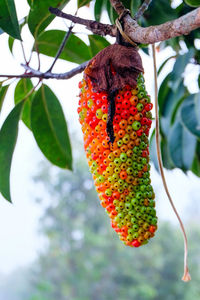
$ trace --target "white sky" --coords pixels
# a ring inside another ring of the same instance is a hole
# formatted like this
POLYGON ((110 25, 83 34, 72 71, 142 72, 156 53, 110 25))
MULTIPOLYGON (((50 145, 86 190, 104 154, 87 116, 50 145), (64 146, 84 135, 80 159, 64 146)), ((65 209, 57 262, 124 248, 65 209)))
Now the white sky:
MULTIPOLYGON (((0 273, 6 274, 19 267, 27 264, 31 262, 37 257, 37 253, 44 245, 43 240, 38 233, 38 220, 42 212, 42 208, 38 205, 34 203, 35 193, 34 186, 31 178, 36 172, 38 164, 41 160, 45 159, 38 149, 30 131, 22 124, 20 124, 18 141, 13 160, 11 176, 11 192, 14 205, 8 203, 0 196, 0 273)), ((172 172, 166 171, 168 184, 175 203, 180 212, 183 213, 184 209, 192 202, 191 195, 200 195, 200 179, 190 173, 187 178, 179 169, 172 172)), ((76 127, 81 135, 76 109, 78 100, 77 96, 79 92, 77 87, 81 74, 72 79, 67 81, 62 81, 50 80, 46 81, 54 91, 62 103, 66 117, 71 126, 76 127)), ((0 36, 0 74, 20 74, 23 70, 19 65, 23 60, 18 41, 14 47, 14 51, 15 59, 10 53, 7 44, 8 35, 4 34, 0 36)), ((160 177, 152 168, 152 180, 157 196, 157 206, 159 209, 159 217, 169 219, 173 222, 177 222, 166 197, 163 189, 160 177)), ((153 76, 152 59, 142 54, 145 72, 146 84, 151 95, 153 95, 153 76)), ((0 126, 13 106, 13 94, 15 82, 12 87, 8 92, 0 118, 0 126)), ((26 15, 28 10, 28 6, 26 0, 15 0, 19 20, 26 15)), ((187 80, 190 85, 190 89, 193 93, 197 91, 197 86, 194 79, 196 75, 195 67, 189 66, 187 80)), ((64 72, 70 69, 76 65, 63 61, 58 61, 53 72, 64 72)), ((158 65, 167 57, 172 53, 167 49, 157 54, 158 65)), ((31 49, 32 40, 25 29, 23 33, 23 38, 26 48, 31 49)), ((63 20, 58 18, 51 27, 57 26, 57 28, 67 30, 63 20)), ((90 10, 86 8, 82 8, 79 13, 79 16, 92 18, 90 10)), ((74 13, 76 9, 73 0, 73 4, 68 5, 64 11, 74 13)), ((47 70, 52 59, 50 58, 44 58, 43 70, 47 70)), ((45 196, 44 191, 37 191, 37 195, 45 196)), ((169 63, 166 71, 167 73, 173 65, 169 63)), ((87 41, 86 35, 82 34, 81 37, 87 41)), ((77 26, 77 31, 81 32, 82 28, 77 26)), ((36 66, 33 62, 32 67, 36 66)))

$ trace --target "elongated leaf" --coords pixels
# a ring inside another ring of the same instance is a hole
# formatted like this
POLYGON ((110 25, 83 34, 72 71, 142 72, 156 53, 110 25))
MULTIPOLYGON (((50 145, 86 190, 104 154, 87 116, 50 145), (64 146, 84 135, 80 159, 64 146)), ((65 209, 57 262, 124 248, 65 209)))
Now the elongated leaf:
MULTIPOLYGON (((13 54, 13 48, 14 42, 16 39, 11 36, 9 36, 8 43, 9 48, 11 53, 13 54)), ((26 23, 26 19, 25 17, 23 18, 19 21, 19 27, 20 33, 21 35, 21 31, 23 27, 26 23)))
MULTIPOLYGON (((14 98, 15 104, 16 104, 23 100, 32 89, 33 87, 33 85, 30 79, 28 78, 24 78, 20 79, 15 89, 14 98)), ((23 109, 22 115, 22 119, 26 126, 30 129, 31 129, 30 118, 31 107, 33 94, 32 94, 27 98, 25 99, 25 103, 23 109)))
POLYGON ((152 1, 148 9, 145 13, 144 15, 146 19, 147 23, 146 25, 156 25, 169 21, 178 17, 175 10, 171 8, 171 4, 170 1, 162 0, 158 0, 160 1, 152 1))
POLYGON ((100 36, 96 35, 88 35, 90 44, 91 52, 92 52, 92 56, 94 56, 100 51, 106 47, 110 45, 110 43, 104 38, 100 36))
POLYGON ((190 49, 188 52, 182 55, 179 55, 174 65, 173 70, 171 74, 172 76, 171 81, 172 79, 171 86, 172 90, 175 91, 179 88, 179 85, 182 79, 184 71, 191 58, 193 57, 194 53, 194 49, 190 49))
POLYGON ((29 4, 31 7, 28 18, 28 25, 30 30, 32 34, 35 38, 50 24, 55 17, 55 15, 49 12, 49 8, 50 6, 55 7, 61 9, 70 1, 68 0, 33 0, 35 1, 30 0, 29 4))
POLYGON ((161 85, 160 89, 159 90, 158 99, 159 103, 160 113, 162 115, 161 120, 161 124, 162 132, 167 136, 171 125, 172 125, 175 120, 176 115, 179 107, 182 102, 187 94, 187 90, 183 84, 183 80, 180 81, 179 88, 174 91, 171 88, 171 78, 172 74, 169 74, 165 79, 161 85))
POLYGON ((17 18, 15 5, 14 0, 0 0, 0 28, 4 29, 2 30, 4 31, 13 37, 18 39, 21 40, 19 26, 17 18))
POLYGON ((88 4, 92 1, 90 0, 78 0, 78 8, 79 8, 88 4))
POLYGON ((196 7, 200 6, 200 0, 185 0, 185 3, 190 6, 192 7, 196 7))
POLYGON ((171 56, 167 58, 161 65, 158 70, 157 74, 159 75, 163 69, 167 62, 173 58, 176 58, 173 56, 171 56))
POLYGON ((154 129, 152 134, 150 138, 150 158, 154 165, 154 166, 159 173, 158 159, 157 158, 156 146, 155 133, 155 129, 154 129))
POLYGON ((2 87, 2 83, 0 83, 0 113, 2 108, 3 102, 4 101, 9 85, 3 86, 2 87))
POLYGON ((0 131, 0 146, 1 144, 0 151, 0 191, 5 198, 9 201, 11 202, 10 187, 10 173, 12 158, 17 138, 18 132, 18 123, 20 118, 21 112, 23 108, 24 103, 23 101, 14 107, 14 108, 8 116, 3 125, 0 131))
POLYGON ((113 8, 110 3, 110 0, 107 0, 107 12, 109 17, 112 24, 115 24, 115 20, 116 20, 118 16, 117 14, 113 8))
POLYGON ((200 177, 200 142, 197 142, 196 151, 193 162, 191 169, 192 172, 199 177, 200 177))
POLYGON ((181 109, 181 119, 183 123, 191 133, 200 138, 200 117, 199 113, 200 101, 200 93, 196 94, 194 94, 189 96, 184 102, 181 109))
POLYGON ((141 0, 131 0, 130 5, 130 7, 131 15, 134 16, 138 9, 141 4, 141 0))
POLYGON ((9 49, 12 54, 13 54, 13 47, 15 39, 13 37, 9 36, 8 43, 9 49))
POLYGON ((186 170, 190 169, 194 159, 194 157, 196 146, 196 140, 195 136, 190 133, 181 123, 178 119, 173 126, 170 133, 169 140, 169 149, 171 158, 175 166, 182 169, 186 171, 186 170))
POLYGON ((72 169, 72 156, 70 143, 68 133, 67 126, 63 112, 60 103, 55 95, 48 86, 42 85, 35 95, 33 99, 31 111, 31 126, 34 136, 39 147, 48 160, 50 160, 53 164, 58 166, 62 168, 72 169))
POLYGON ((198 80, 198 85, 200 89, 200 75, 199 73, 198 80))
POLYGON ((191 170, 196 176, 200 177, 200 161, 197 156, 196 154, 194 157, 193 163, 191 169, 191 170))
POLYGON ((99 22, 101 18, 102 13, 104 4, 105 1, 103 0, 96 0, 95 3, 94 10, 95 20, 99 22))
MULTIPOLYGON (((77 63, 79 64, 84 62, 91 58, 90 50, 88 46, 79 38, 76 36, 72 34, 69 38, 60 56, 60 58, 61 58, 68 61, 77 63)), ((55 57, 55 56, 60 45, 66 33, 64 31, 58 30, 48 30, 50 31, 46 31, 40 35, 37 42, 38 48, 40 53, 53 57, 55 57)))
MULTIPOLYGON (((174 169, 175 166, 174 165, 169 154, 168 143, 166 138, 161 137, 161 143, 160 145, 162 158, 163 164, 164 167, 168 169, 174 169)), ((153 162, 155 167, 158 172, 159 170, 159 168, 157 154, 156 145, 155 128, 151 136, 150 141, 150 157, 153 162)))

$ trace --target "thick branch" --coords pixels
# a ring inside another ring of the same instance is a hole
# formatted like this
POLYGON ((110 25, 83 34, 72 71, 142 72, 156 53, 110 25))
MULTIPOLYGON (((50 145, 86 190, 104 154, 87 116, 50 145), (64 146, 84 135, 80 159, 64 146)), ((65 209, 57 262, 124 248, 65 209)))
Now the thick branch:
POLYGON ((79 17, 64 13, 60 10, 56 8, 50 7, 49 10, 52 14, 54 14, 59 17, 64 18, 68 20, 70 20, 74 23, 77 23, 86 26, 88 30, 92 31, 95 34, 101 35, 103 36, 108 35, 112 36, 116 36, 116 27, 112 25, 107 24, 103 24, 99 22, 91 20, 85 19, 83 19, 79 17))
POLYGON ((186 35, 190 33, 191 31, 200 27, 200 8, 198 8, 181 17, 172 21, 167 22, 163 24, 156 26, 151 26, 144 28, 138 25, 136 21, 132 19, 130 15, 126 15, 124 18, 124 30, 127 35, 134 41, 138 43, 149 44, 154 44, 152 43, 163 41, 177 36, 186 35))
MULTIPOLYGON (((186 35, 190 33, 191 31, 200 27, 200 8, 197 8, 189 13, 177 19, 165 23, 157 26, 150 26, 145 28, 138 25, 138 23, 128 14, 125 15, 123 20, 124 22, 124 30, 127 35, 135 42, 145 44, 151 44, 169 39, 177 36, 186 35)), ((58 9, 54 8, 50 8, 50 11, 60 17, 62 17, 72 21, 72 22, 77 23, 84 25, 91 31, 96 34, 105 35, 116 36, 116 26, 112 25, 104 24, 94 21, 84 19, 67 14, 64 13, 58 9)), ((112 5, 116 9, 118 13, 123 14, 124 7, 119 0, 110 0, 112 5)))
POLYGON ((43 73, 28 66, 24 65, 23 66, 23 67, 30 72, 22 74, 16 75, 0 75, 0 77, 11 78, 32 78, 51 79, 69 79, 76 75, 80 73, 84 70, 88 63, 88 60, 77 67, 67 72, 63 73, 55 73, 47 72, 43 73))

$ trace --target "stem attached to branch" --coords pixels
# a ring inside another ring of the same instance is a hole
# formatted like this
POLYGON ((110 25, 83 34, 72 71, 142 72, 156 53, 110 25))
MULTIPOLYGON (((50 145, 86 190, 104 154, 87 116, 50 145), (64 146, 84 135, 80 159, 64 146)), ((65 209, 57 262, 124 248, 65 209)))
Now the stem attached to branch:
POLYGON ((156 146, 158 162, 161 176, 166 193, 173 210, 176 215, 183 233, 184 241, 184 274, 182 278, 182 280, 186 282, 191 280, 191 278, 189 272, 187 260, 188 251, 188 247, 187 238, 183 223, 178 213, 174 204, 171 196, 169 192, 164 173, 164 172, 161 153, 160 146, 160 135, 159 124, 158 103, 158 97, 157 78, 156 61, 155 50, 155 46, 153 43, 152 48, 153 55, 154 71, 155 92, 155 103, 156 123, 156 146))
POLYGON ((72 24, 69 28, 69 29, 64 38, 58 50, 53 62, 51 66, 47 72, 51 72, 56 62, 63 50, 65 46, 67 41, 69 38, 73 28, 72 24))

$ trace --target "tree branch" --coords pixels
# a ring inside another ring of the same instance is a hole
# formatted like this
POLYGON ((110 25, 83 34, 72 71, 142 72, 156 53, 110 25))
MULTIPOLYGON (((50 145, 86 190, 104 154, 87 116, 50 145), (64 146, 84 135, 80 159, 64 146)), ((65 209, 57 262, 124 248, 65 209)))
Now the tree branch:
POLYGON ((67 72, 63 73, 56 73, 46 72, 44 73, 34 69, 26 65, 21 65, 30 73, 26 73, 17 75, 9 75, 3 74, 5 75, 0 75, 0 77, 13 78, 31 78, 50 79, 69 79, 76 75, 80 73, 84 70, 88 63, 88 60, 77 67, 67 72))
POLYGON ((169 39, 175 37, 189 34, 191 31, 200 27, 200 8, 198 8, 181 17, 172 21, 167 22, 163 24, 156 26, 151 26, 144 28, 138 25, 136 21, 132 19, 130 15, 127 14, 124 18, 124 30, 127 35, 134 41, 138 43, 147 44, 151 44, 169 39))
POLYGON ((103 36, 108 35, 112 36, 116 36, 116 28, 114 25, 104 24, 101 23, 96 21, 85 19, 83 19, 79 17, 64 13, 60 10, 56 8, 50 7, 49 10, 52 14, 54 14, 59 17, 64 18, 68 20, 70 20, 74 23, 77 23, 86 26, 87 29, 91 31, 95 34, 101 35, 103 36))
POLYGON ((137 20, 141 17, 148 8, 150 4, 152 1, 153 0, 144 0, 144 1, 140 7, 137 12, 134 16, 134 19, 137 20))
MULTIPOLYGON (((157 26, 150 26, 145 28, 138 25, 137 21, 131 18, 130 14, 126 14, 123 19, 124 23, 124 32, 135 42, 145 44, 151 44, 169 39, 177 36, 186 35, 190 33, 191 31, 200 27, 200 8, 198 8, 177 19, 165 23, 157 26)), ((91 31, 96 34, 105 35, 116 36, 117 31, 116 26, 112 25, 104 24, 95 21, 84 19, 64 13, 56 8, 51 8, 48 10, 58 16, 72 21, 72 22, 84 25, 91 31)), ((126 10, 119 0, 110 0, 111 4, 116 10, 116 11, 122 15, 126 10)), ((140 15, 144 8, 142 5, 140 15)), ((148 0, 146 0, 147 5, 148 0)))

